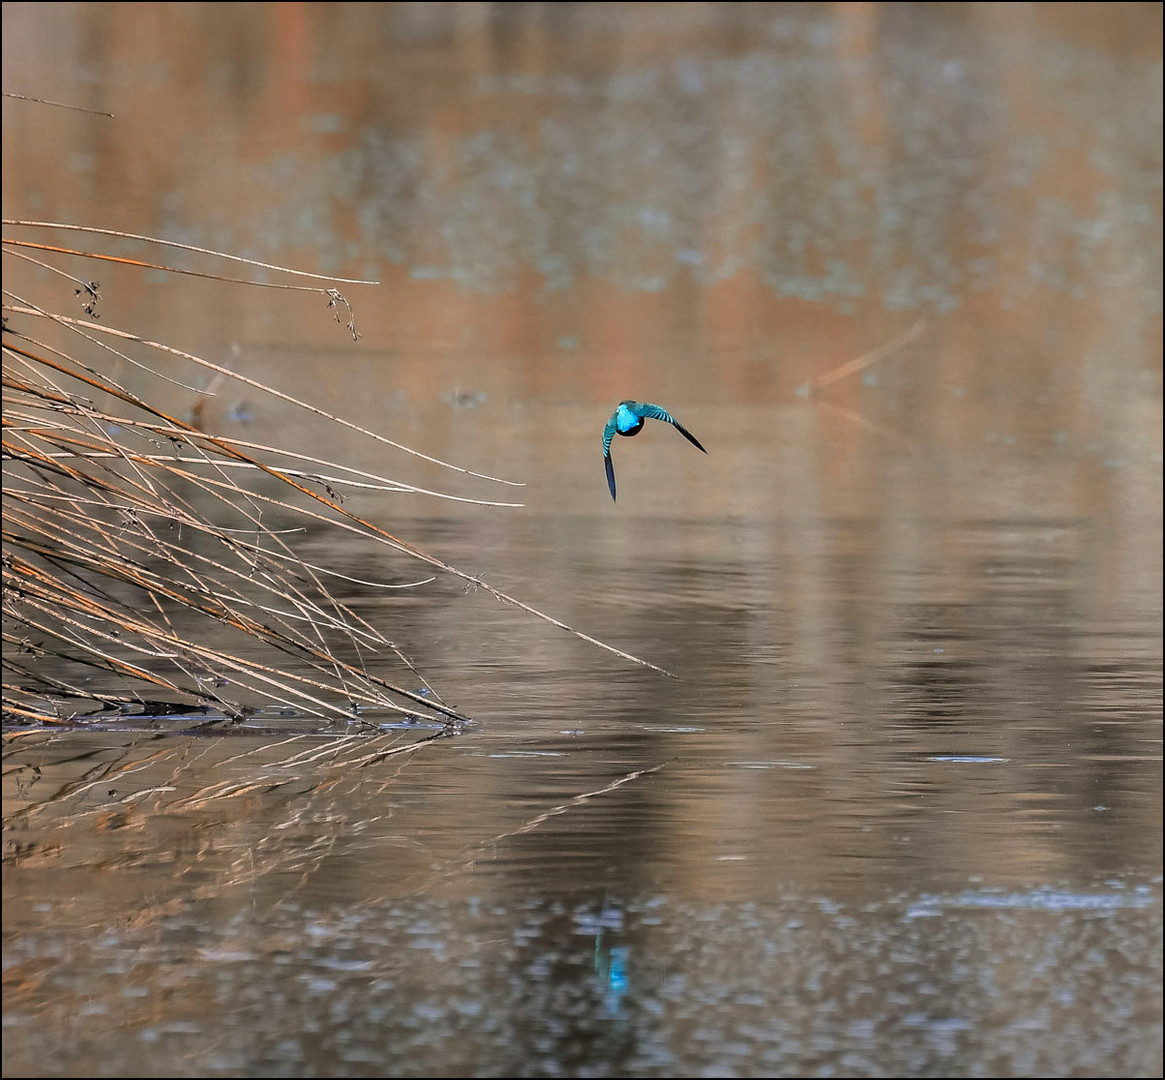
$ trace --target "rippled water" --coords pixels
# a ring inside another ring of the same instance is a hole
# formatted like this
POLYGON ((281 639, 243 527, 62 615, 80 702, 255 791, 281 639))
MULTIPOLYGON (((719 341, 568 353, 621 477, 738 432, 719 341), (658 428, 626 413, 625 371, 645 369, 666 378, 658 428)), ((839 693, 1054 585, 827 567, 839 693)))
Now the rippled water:
MULTIPOLYGON (((241 732, 192 731, 196 716, 132 730, 9 732, 5 760, 5 1075, 1160 1075, 1162 1061, 1160 12, 1145 4, 1101 17, 1084 7, 610 5, 168 6, 128 8, 4 6, 5 69, 53 99, 99 98, 119 124, 4 108, 5 216, 92 220, 387 283, 381 292, 350 290, 363 340, 345 341, 321 304, 109 272, 101 318, 204 352, 431 454, 526 483, 510 511, 364 493, 345 504, 484 581, 677 677, 629 664, 449 577, 401 594, 350 584, 342 598, 397 639, 428 681, 475 722, 451 738, 421 724, 306 735, 295 718, 266 713, 241 732), (661 401, 699 438, 707 457, 660 424, 614 446, 620 496, 612 505, 600 463, 602 423, 622 396, 661 401)), ((217 428, 478 498, 500 490, 394 457, 238 387, 201 403, 217 428)), ((417 563, 311 532, 297 550, 360 580, 415 581, 417 563)))

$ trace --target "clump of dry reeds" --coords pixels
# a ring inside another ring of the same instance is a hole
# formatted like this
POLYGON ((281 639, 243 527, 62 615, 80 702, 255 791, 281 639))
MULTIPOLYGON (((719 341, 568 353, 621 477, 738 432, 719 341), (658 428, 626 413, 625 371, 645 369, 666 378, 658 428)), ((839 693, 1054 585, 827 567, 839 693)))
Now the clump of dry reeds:
MULTIPOLYGON (((349 422, 201 357, 108 326, 97 320, 98 284, 70 278, 87 318, 72 317, 5 290, 3 439, 5 495, 3 517, 4 711, 6 719, 58 724, 128 712, 151 717, 203 711, 214 724, 275 705, 303 717, 342 722, 386 710, 451 726, 468 718, 444 704, 391 639, 337 598, 329 584, 342 576, 297 555, 294 540, 305 530, 338 529, 363 536, 475 585, 626 659, 644 662, 605 646, 430 555, 343 508, 343 486, 417 492, 413 486, 287 450, 215 435, 164 411, 108 374, 113 358, 157 378, 198 390, 154 363, 162 355, 210 374, 215 383, 231 378, 348 428, 349 422), (44 324, 63 329, 69 347, 49 344, 44 324), (402 676, 391 681, 381 673, 390 662, 402 676)), ((4 251, 67 277, 40 257, 54 252, 168 270, 172 267, 5 237, 4 251)), ((334 285, 276 285, 319 292, 356 337, 351 307, 334 285)), ((367 430, 364 435, 430 461, 436 460, 367 430)), ((9 228, 77 228, 37 222, 5 221, 9 228)), ((509 483, 438 461, 464 474, 509 483)))
MULTIPOLYGON (((361 710, 386 710, 453 721, 465 719, 432 693, 407 689, 371 672, 373 658, 385 653, 408 665, 393 642, 331 594, 328 568, 310 565, 295 554, 288 529, 266 525, 264 519, 372 531, 372 525, 344 518, 336 489, 347 482, 399 490, 403 485, 283 451, 273 466, 275 450, 211 435, 163 411, 102 372, 101 355, 153 370, 124 351, 130 341, 214 370, 217 365, 114 329, 49 310, 6 291, 4 334, 4 454, 3 575, 5 714, 46 722, 73 720, 94 705, 155 715, 204 709, 235 719, 260 705, 277 704, 304 716, 350 721, 361 710), (38 320, 67 328, 76 347, 54 348, 36 334, 38 320), (111 675, 128 688, 111 694, 111 675)), ((100 295, 95 282, 76 282, 88 316, 100 295)), ((5 239, 8 245, 62 252, 59 247, 5 239)), ((324 290, 330 306, 347 303, 333 287, 324 290)))

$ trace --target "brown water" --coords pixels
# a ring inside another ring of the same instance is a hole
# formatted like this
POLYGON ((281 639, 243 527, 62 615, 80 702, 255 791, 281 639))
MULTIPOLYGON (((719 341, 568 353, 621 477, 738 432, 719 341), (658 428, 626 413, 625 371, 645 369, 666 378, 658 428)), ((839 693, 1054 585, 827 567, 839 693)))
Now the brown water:
MULTIPOLYGON (((10 734, 5 757, 5 1075, 1161 1075, 1161 18, 1159 6, 363 5, 7 5, 3 11, 5 90, 109 110, 116 120, 4 101, 4 217, 99 224, 385 284, 347 288, 363 338, 353 345, 317 299, 79 263, 102 282, 101 320, 208 355, 430 454, 526 484, 517 490, 457 477, 336 432, 241 386, 200 400, 208 425, 241 438, 279 442, 459 494, 524 502, 509 511, 402 496, 353 496, 348 505, 483 580, 680 677, 671 680, 608 655, 449 577, 405 594, 351 586, 347 601, 394 636, 444 698, 475 718, 463 733, 387 758, 417 731, 345 738, 97 732, 10 734), (623 397, 660 401, 702 440, 707 457, 659 424, 613 446, 621 497, 611 503, 599 459, 602 424, 623 397)), ((365 580, 415 581, 416 563, 309 533, 302 553, 365 580)), ((65 284, 8 259, 5 289, 46 298, 65 284)), ((178 411, 196 407, 185 390, 141 383, 178 411)), ((71 246, 75 235, 7 229, 6 234, 71 246)), ((107 247, 152 260, 143 244, 107 247)))

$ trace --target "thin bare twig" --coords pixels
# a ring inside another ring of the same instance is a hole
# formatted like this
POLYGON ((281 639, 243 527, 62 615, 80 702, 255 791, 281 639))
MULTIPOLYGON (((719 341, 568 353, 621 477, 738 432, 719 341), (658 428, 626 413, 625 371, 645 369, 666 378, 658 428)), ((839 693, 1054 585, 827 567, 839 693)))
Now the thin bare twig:
POLYGON ((920 318, 905 332, 889 342, 835 368, 810 382, 808 391, 813 394, 838 381, 859 372, 890 355, 914 340, 920 335, 925 326, 926 320, 920 318))
POLYGON ((114 118, 114 114, 85 107, 53 101, 11 92, 4 92, 3 97, 72 110, 109 118, 114 118))

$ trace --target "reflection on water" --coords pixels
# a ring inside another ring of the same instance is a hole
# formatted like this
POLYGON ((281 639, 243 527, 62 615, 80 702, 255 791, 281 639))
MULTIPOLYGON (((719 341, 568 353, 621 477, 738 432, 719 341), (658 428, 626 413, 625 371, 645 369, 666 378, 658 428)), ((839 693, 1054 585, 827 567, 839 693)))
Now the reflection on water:
MULTIPOLYGON (((109 108, 116 123, 4 102, 5 216, 103 223, 387 283, 351 296, 363 338, 356 346, 304 300, 109 272, 101 319, 205 353, 435 456, 525 482, 517 511, 354 493, 347 505, 485 581, 680 676, 672 680, 624 663, 449 578, 393 596, 349 581, 337 596, 397 639, 446 700, 477 720, 454 739, 401 728, 306 738, 286 722, 276 736, 108 731, 10 734, 5 771, 5 1074, 196 1075, 1160 1074, 1161 1064, 1161 478, 1160 9, 1128 5, 1101 17, 1087 6, 449 5, 4 7, 5 72, 22 92, 109 108), (660 427, 618 447, 620 502, 612 506, 599 460, 602 423, 623 397, 661 401, 702 440, 705 458, 660 427)), ((384 455, 242 389, 200 399, 167 385, 158 402, 227 432, 487 499, 497 489, 384 455)), ((297 550, 360 581, 414 581, 415 563, 308 532, 297 550)), ((60 283, 6 262, 6 288, 49 291, 60 283)))
MULTIPOLYGON (((1049 915, 1036 895, 976 894, 999 908, 948 917, 938 907, 916 912, 897 899, 849 908, 821 898, 705 905, 650 892, 635 900, 560 901, 532 894, 503 900, 386 899, 366 905, 321 908, 290 896, 257 923, 246 899, 218 910, 214 929, 184 911, 166 915, 145 929, 112 927, 90 945, 92 965, 121 988, 107 999, 86 1000, 66 981, 50 980, 51 1016, 86 1031, 123 1023, 137 1034, 123 1050, 126 1073, 150 1072, 163 1060, 170 1075, 199 1075, 196 1063, 217 1075, 587 1075, 596 1070, 612 1075, 933 1075, 937 1074, 1150 1075, 1158 1058, 1159 986, 1145 970, 1141 949, 1159 944, 1159 893, 1109 887, 1049 915), (207 1002, 231 1023, 213 1026, 206 1021, 207 1002), (1119 1031, 1103 1021, 1119 1015, 1119 1031)), ((48 1073, 76 1071, 80 1060, 31 1027, 6 1035, 48 1073)), ((24 938, 13 950, 13 960, 34 966, 24 938)))

